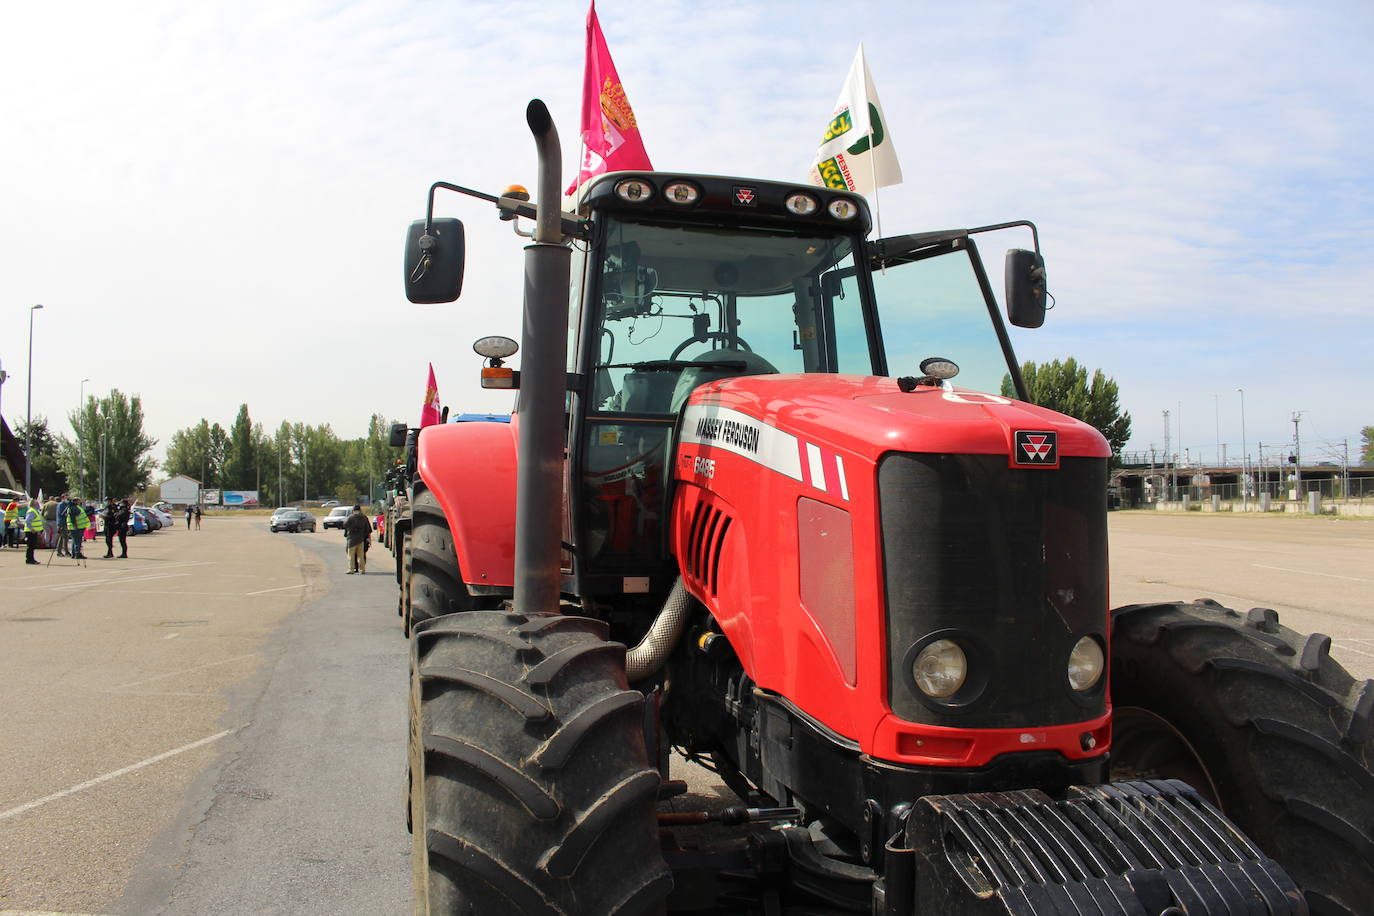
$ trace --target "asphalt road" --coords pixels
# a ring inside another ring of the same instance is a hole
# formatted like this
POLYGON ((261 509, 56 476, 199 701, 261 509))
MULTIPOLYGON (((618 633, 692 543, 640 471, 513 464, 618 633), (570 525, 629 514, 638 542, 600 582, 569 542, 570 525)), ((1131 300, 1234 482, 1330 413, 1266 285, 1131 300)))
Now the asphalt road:
MULTIPOLYGON (((264 519, 212 519, 196 533, 181 528, 130 539, 130 560, 53 561, 49 567, 25 567, 21 550, 0 553, 0 914, 402 914, 409 911, 408 839, 402 817, 407 652, 394 613, 394 583, 376 551, 372 573, 346 577, 340 533, 269 534, 264 519)), ((1294 629, 1325 631, 1335 638, 1333 654, 1361 678, 1374 675, 1374 521, 1118 513, 1111 516, 1113 604, 1211 596, 1234 608, 1271 607, 1294 629)), ((674 772, 691 776, 694 796, 677 804, 691 808, 728 793, 708 772, 678 765, 674 772)))

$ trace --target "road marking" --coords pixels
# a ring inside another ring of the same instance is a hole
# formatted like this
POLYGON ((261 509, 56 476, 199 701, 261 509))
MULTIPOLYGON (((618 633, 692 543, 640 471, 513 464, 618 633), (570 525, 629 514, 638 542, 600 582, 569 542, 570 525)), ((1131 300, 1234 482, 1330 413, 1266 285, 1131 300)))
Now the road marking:
POLYGON ((1252 567, 1280 571, 1291 572, 1350 581, 1365 582, 1374 582, 1374 579, 1365 578, 1323 573, 1307 570, 1258 564, 1251 564, 1252 567))
POLYGON ((1371 652, 1355 648, 1348 645, 1343 641, 1337 641, 1336 645, 1339 650, 1357 653, 1369 657, 1374 658, 1374 652, 1371 652))
POLYGON ((5 910, 0 912, 0 916, 107 916, 105 914, 68 913, 64 912, 26 910, 5 910))
POLYGON ((190 576, 190 573, 170 573, 132 578, 68 584, 48 587, 48 590, 71 590, 87 588, 97 585, 124 584, 190 576))
POLYGON ((0 821, 19 815, 53 801, 57 800, 146 767, 187 751, 209 744, 233 733, 236 729, 229 729, 162 753, 114 771, 102 775, 36 800, 16 807, 0 813, 0 821))
POLYGON ((179 633, 171 633, 161 638, 164 640, 168 640, 176 638, 182 634, 179 633))
POLYGON ((253 596, 265 594, 273 592, 303 588, 307 586, 306 582, 302 584, 261 590, 247 593, 246 596, 253 596))
POLYGON ((249 653, 223 660, 176 671, 108 688, 106 692, 116 691, 162 679, 178 676, 184 674, 249 658, 255 657, 256 653, 249 653))

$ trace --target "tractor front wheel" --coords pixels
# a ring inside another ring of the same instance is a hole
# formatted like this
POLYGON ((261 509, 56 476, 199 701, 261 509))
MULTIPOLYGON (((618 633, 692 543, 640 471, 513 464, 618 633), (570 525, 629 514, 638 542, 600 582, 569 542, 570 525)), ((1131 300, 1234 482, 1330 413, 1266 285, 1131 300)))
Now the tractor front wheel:
POLYGON ((1357 681, 1328 654, 1331 638, 1318 634, 1305 637, 1279 624, 1275 611, 1257 608, 1244 615, 1206 599, 1197 602, 1126 606, 1113 611, 1111 689, 1114 707, 1112 779, 1180 778, 1211 799, 1303 888, 1312 912, 1320 914, 1368 914, 1374 886, 1374 681, 1357 681))
POLYGON ((607 642, 605 624, 586 618, 487 611, 453 615, 419 624, 413 636, 410 748, 410 793, 415 901, 418 913, 625 914, 648 912, 660 906, 673 885, 660 852, 654 812, 659 776, 648 764, 642 725, 643 695, 626 686, 623 645, 607 642))
POLYGON ((457 557, 452 532, 439 502, 429 490, 422 489, 417 492, 412 507, 412 523, 410 543, 410 560, 411 570, 406 598, 409 602, 409 624, 411 628, 427 619, 451 613, 476 609, 481 605, 466 589, 457 557))

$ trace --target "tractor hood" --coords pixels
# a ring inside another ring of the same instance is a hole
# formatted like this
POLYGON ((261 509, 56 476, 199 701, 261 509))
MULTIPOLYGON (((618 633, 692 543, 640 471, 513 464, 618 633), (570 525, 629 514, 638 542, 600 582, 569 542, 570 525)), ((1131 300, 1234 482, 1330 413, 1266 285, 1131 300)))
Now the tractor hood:
POLYGON ((712 407, 738 411, 779 430, 822 437, 836 448, 875 460, 890 451, 954 454, 1003 454, 1014 467, 1057 467, 1060 456, 1108 458, 1110 449, 1102 434, 1087 424, 1055 412, 1007 398, 951 387, 918 387, 908 393, 900 389, 895 379, 848 375, 808 374, 775 374, 732 378, 700 386, 691 396, 684 423, 695 424, 713 414, 712 407))

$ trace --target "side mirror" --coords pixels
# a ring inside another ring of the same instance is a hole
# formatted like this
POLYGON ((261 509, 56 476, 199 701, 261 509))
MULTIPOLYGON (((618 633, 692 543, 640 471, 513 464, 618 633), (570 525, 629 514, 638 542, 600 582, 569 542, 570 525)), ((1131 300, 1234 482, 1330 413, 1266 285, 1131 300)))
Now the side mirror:
POLYGON ((1045 319, 1047 282, 1043 257, 1031 250, 1014 249, 1007 252, 1005 262, 1005 282, 1006 304, 1009 320, 1015 326, 1029 328, 1039 328, 1045 319))
POLYGON ((408 427, 406 423, 401 422, 391 424, 389 432, 389 446, 394 447, 404 447, 406 444, 406 439, 408 432, 408 427))
POLYGON ((462 221, 452 218, 436 218, 431 221, 427 232, 424 219, 413 222, 408 229, 405 256, 405 289, 408 300, 413 303, 426 304, 453 302, 460 297, 464 268, 465 242, 462 221))

